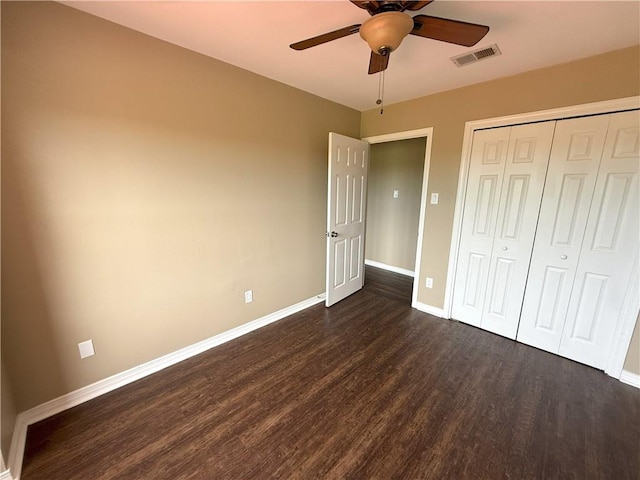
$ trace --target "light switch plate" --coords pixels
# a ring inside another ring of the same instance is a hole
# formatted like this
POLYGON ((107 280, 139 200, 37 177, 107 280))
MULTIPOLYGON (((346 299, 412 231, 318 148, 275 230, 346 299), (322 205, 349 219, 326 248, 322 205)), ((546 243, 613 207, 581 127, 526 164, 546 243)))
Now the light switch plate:
POLYGON ((86 357, 93 356, 95 353, 94 347, 92 341, 92 340, 88 340, 83 342, 78 343, 78 346, 80 354, 81 359, 88 358, 86 357))
POLYGON ((245 299, 245 303, 251 303, 253 299, 253 294, 252 290, 248 290, 244 292, 245 299))
POLYGON ((393 198, 395 199, 399 198, 399 190, 394 190, 393 193, 393 198))
POLYGON ((431 195, 431 199, 430 203, 433 204, 438 204, 439 198, 439 194, 437 193, 432 193, 431 195))

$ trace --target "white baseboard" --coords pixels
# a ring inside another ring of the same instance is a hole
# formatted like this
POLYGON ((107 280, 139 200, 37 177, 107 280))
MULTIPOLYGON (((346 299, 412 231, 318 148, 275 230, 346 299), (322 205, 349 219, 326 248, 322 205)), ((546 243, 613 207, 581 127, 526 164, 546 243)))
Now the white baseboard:
POLYGON ((623 370, 620 376, 619 380, 622 382, 640 389, 640 375, 624 370, 623 370))
MULTIPOLYGON (((102 395, 192 357, 205 351, 246 334, 324 301, 326 295, 323 293, 303 301, 199 342, 125 371, 99 381, 66 394, 18 414, 16 420, 9 453, 8 464, 10 475, 8 479, 19 480, 21 471, 28 426, 56 414, 102 395)), ((0 475, 0 480, 6 478, 0 475)))
POLYGON ((444 309, 436 307, 416 301, 412 302, 412 307, 418 310, 431 315, 446 319, 449 319, 444 309))
POLYGON ((13 478, 11 475, 10 469, 9 471, 8 469, 0 473, 0 480, 13 480, 13 478))
POLYGON ((407 276, 414 277, 416 272, 410 270, 399 267, 389 265, 379 262, 371 260, 365 259, 365 265, 367 265, 382 269, 389 271, 407 276))

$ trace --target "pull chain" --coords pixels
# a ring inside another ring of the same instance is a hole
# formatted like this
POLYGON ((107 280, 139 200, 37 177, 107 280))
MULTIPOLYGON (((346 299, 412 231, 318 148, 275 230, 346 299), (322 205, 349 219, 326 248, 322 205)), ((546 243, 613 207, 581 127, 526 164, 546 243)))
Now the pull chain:
POLYGON ((384 109, 384 80, 385 70, 382 70, 379 75, 379 81, 378 98, 376 102, 377 105, 380 105, 380 113, 382 116, 384 109))

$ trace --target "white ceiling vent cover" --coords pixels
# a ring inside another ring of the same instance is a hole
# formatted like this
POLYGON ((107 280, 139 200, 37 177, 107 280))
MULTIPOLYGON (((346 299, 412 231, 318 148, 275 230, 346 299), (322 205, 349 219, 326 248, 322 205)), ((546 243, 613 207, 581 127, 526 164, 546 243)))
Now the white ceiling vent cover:
POLYGON ((459 67, 465 66, 469 64, 474 63, 495 56, 501 55, 501 52, 496 43, 487 47, 480 48, 480 49, 453 57, 450 59, 459 67))

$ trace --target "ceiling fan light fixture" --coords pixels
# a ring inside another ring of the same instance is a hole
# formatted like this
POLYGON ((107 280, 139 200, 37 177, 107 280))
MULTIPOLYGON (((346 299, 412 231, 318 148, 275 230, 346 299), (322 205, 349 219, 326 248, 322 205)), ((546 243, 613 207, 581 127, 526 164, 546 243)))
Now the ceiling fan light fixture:
POLYGON ((369 45, 372 51, 377 54, 386 54, 398 48, 403 39, 413 30, 414 26, 413 19, 407 14, 400 12, 384 12, 375 15, 364 21, 360 28, 360 35, 369 45))

